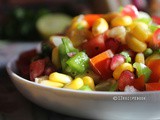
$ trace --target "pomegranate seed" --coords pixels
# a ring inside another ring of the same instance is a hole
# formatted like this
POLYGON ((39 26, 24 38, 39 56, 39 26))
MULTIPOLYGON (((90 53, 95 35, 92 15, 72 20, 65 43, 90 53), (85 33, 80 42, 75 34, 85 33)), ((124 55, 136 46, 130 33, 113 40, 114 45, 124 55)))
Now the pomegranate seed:
POLYGON ((119 90, 124 91, 124 90, 127 85, 132 86, 132 85, 134 81, 135 76, 134 73, 130 72, 132 71, 126 70, 122 72, 119 78, 118 83, 118 88, 119 90))
POLYGON ((117 54, 118 55, 114 55, 111 62, 110 67, 111 70, 115 70, 116 68, 117 67, 121 64, 125 62, 125 59, 123 55, 117 54))
POLYGON ((106 49, 111 49, 113 53, 117 53, 118 49, 120 45, 120 42, 117 40, 113 38, 108 38, 110 39, 107 39, 105 43, 106 47, 106 49))

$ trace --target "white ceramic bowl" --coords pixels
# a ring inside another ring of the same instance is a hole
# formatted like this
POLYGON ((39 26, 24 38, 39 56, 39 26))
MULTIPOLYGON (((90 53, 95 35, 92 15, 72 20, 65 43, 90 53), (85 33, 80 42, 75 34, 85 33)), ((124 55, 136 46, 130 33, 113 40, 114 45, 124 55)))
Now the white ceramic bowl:
POLYGON ((60 113, 83 118, 95 119, 118 120, 138 120, 136 119, 143 120, 156 120, 160 119, 160 92, 136 92, 132 93, 122 92, 100 92, 96 91, 92 92, 78 91, 60 88, 52 88, 43 86, 30 81, 23 78, 16 74, 16 68, 15 64, 16 58, 15 58, 9 62, 7 66, 7 70, 13 82, 19 91, 27 98, 31 101, 47 109, 55 111, 60 113))

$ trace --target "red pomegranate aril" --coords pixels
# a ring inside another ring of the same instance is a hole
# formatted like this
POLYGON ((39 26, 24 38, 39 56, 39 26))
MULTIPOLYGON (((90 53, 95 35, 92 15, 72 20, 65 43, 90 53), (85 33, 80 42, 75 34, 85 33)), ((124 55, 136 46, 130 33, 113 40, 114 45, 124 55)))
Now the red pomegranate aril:
POLYGON ((118 80, 118 88, 120 91, 124 91, 124 90, 127 85, 132 86, 134 82, 135 77, 134 73, 130 72, 132 71, 126 70, 122 72, 118 80))
POLYGON ((105 41, 106 49, 107 51, 107 49, 111 49, 113 53, 117 53, 118 49, 120 45, 120 42, 117 40, 113 38, 110 38, 105 41))
POLYGON ((111 70, 115 70, 116 68, 117 67, 121 64, 125 62, 125 59, 123 55, 117 54, 118 55, 114 55, 111 61, 110 68, 111 70))

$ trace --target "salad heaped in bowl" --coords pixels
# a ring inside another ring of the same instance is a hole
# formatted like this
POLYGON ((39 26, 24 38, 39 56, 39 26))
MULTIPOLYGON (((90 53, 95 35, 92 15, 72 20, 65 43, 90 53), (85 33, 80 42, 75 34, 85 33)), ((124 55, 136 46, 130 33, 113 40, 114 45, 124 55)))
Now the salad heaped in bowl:
POLYGON ((160 76, 160 26, 153 22, 152 18, 146 13, 138 10, 134 5, 127 5, 119 12, 112 12, 105 14, 82 14, 74 17, 70 25, 66 30, 63 36, 51 36, 49 41, 42 41, 40 51, 34 50, 27 51, 21 54, 17 61, 17 65, 19 72, 21 76, 39 84, 52 87, 78 90, 91 91, 151 91, 160 90, 160 82, 159 84, 160 76))

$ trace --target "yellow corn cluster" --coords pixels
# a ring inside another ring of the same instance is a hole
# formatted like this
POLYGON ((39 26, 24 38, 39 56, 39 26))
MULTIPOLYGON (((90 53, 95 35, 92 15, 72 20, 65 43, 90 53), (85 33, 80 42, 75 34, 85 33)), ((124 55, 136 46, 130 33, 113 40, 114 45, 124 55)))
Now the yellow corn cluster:
POLYGON ((147 43, 145 42, 150 41, 151 37, 152 39, 152 34, 149 29, 147 24, 146 24, 142 22, 133 21, 131 17, 129 16, 118 16, 117 14, 117 16, 113 18, 110 22, 111 23, 111 27, 113 27, 113 31, 112 29, 108 32, 108 36, 110 37, 117 38, 117 36, 120 38, 120 39, 119 39, 122 44, 126 44, 130 47, 129 48, 136 52, 143 52, 145 51, 147 47, 147 43), (128 32, 125 32, 123 28, 119 26, 125 26, 127 28, 128 32), (123 39, 121 38, 125 37, 125 39, 123 39), (118 32, 114 32, 116 31, 118 30, 118 32), (118 33, 122 33, 121 35, 118 33), (122 37, 120 36, 123 35, 122 37), (117 27, 119 28, 116 28, 117 27), (117 30, 114 30, 115 29, 117 30))
POLYGON ((93 78, 89 76, 85 76, 81 78, 79 77, 78 77, 73 80, 72 77, 68 76, 68 75, 56 72, 53 73, 48 76, 50 77, 46 76, 45 76, 38 78, 36 78, 36 82, 43 85, 56 88, 60 88, 64 87, 65 88, 77 90, 83 87, 84 86, 88 86, 91 90, 95 90, 95 86, 93 78))
POLYGON ((72 81, 72 77, 68 75, 56 72, 53 73, 49 75, 49 80, 55 82, 64 83, 62 84, 67 84, 71 82, 72 81))
POLYGON ((144 52, 146 50, 147 46, 147 44, 146 43, 141 41, 136 38, 130 33, 129 32, 126 36, 126 43, 130 49, 131 49, 136 52, 144 52))
POLYGON ((148 27, 149 26, 144 23, 140 22, 139 21, 131 31, 131 33, 134 37, 143 42, 145 42, 147 40, 148 36, 148 32, 146 31, 149 31, 148 27))
POLYGON ((68 84, 63 88, 65 88, 77 90, 81 88, 84 84, 82 79, 81 78, 77 78, 75 79, 70 83, 68 84))
POLYGON ((95 86, 94 81, 91 77, 87 76, 86 76, 82 78, 77 77, 79 78, 76 78, 70 83, 63 87, 65 88, 77 90, 84 86, 85 85, 89 86, 92 90, 95 90, 95 86))
POLYGON ((129 26, 130 30, 126 36, 126 42, 130 49, 131 49, 136 52, 144 52, 147 48, 147 44, 146 42, 150 40, 148 39, 150 39, 152 35, 149 29, 147 24, 140 22, 135 22, 129 26))
POLYGON ((35 82, 45 86, 53 87, 58 88, 60 88, 64 86, 64 84, 59 82, 50 81, 48 76, 41 76, 43 77, 35 78, 35 82))

